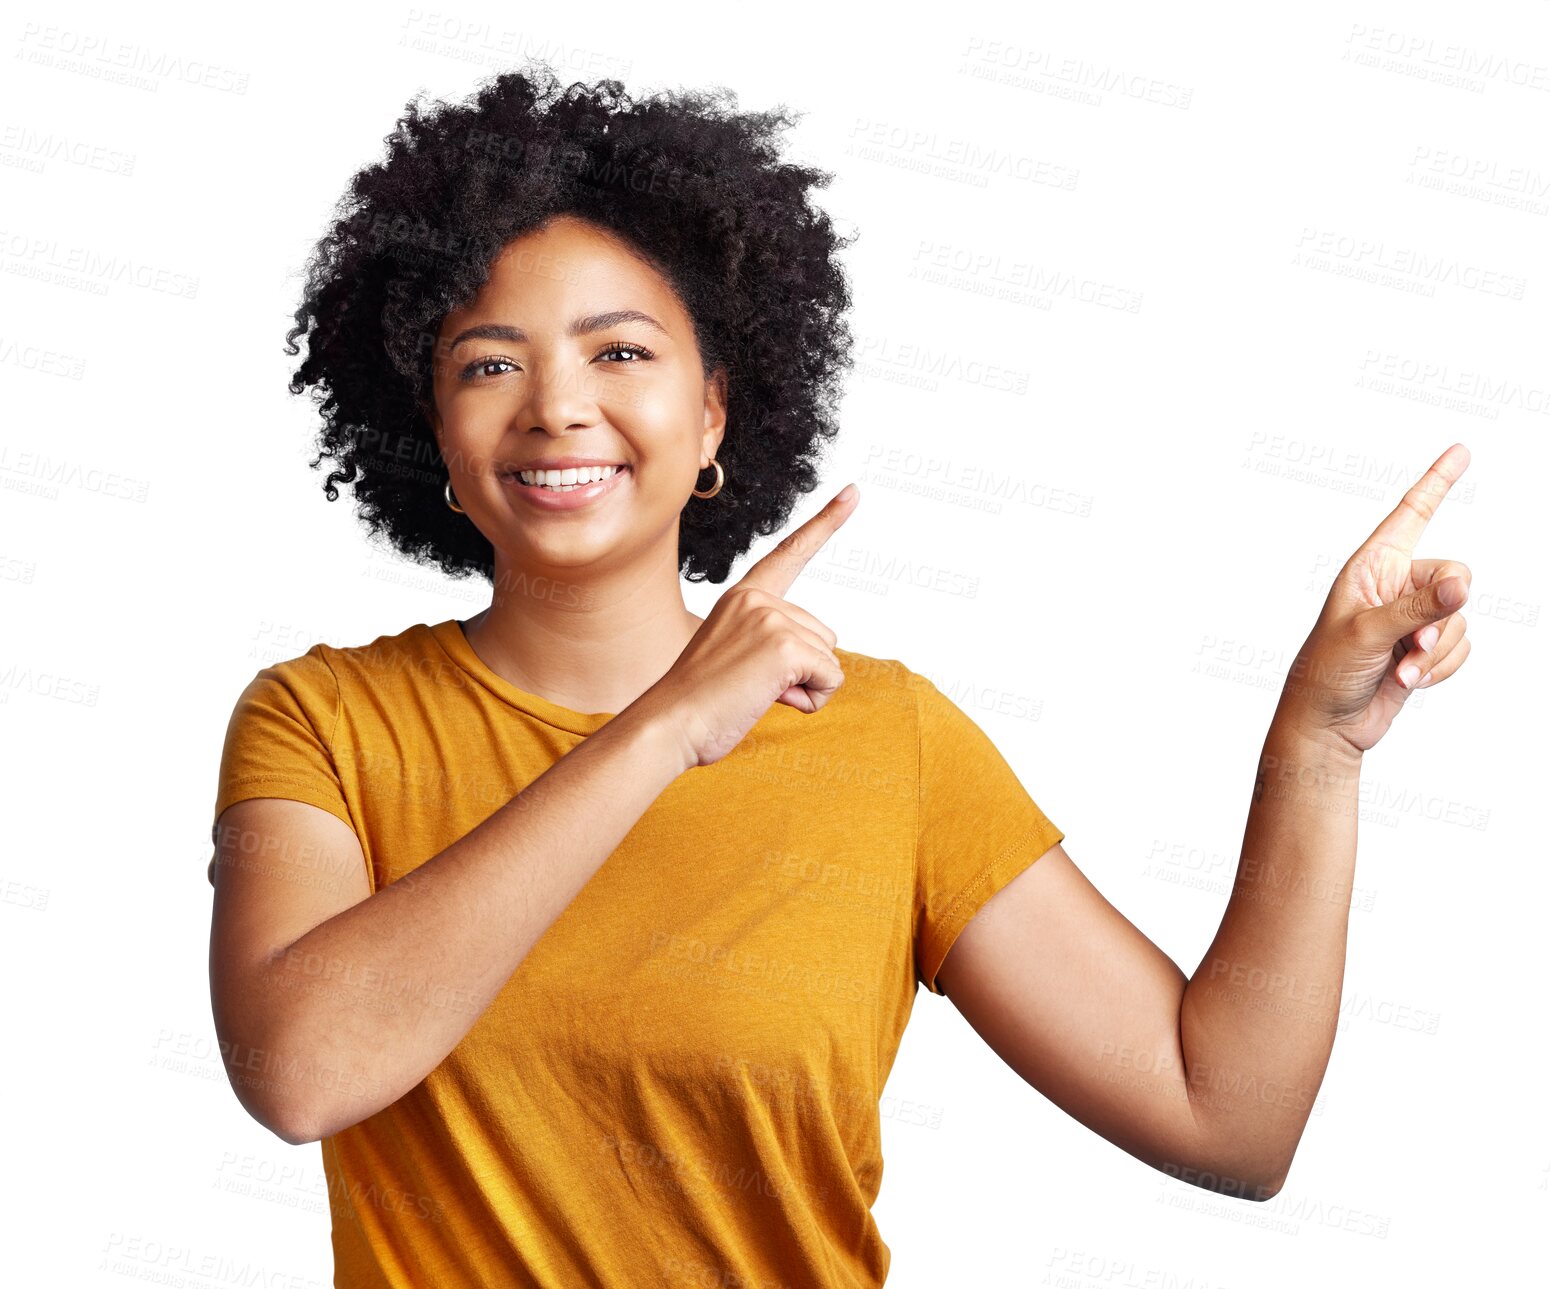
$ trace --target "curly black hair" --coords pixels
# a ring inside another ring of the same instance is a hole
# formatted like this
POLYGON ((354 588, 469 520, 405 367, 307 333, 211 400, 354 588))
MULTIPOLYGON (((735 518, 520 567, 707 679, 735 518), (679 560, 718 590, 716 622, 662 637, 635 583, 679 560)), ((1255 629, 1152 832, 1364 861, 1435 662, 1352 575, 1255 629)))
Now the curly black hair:
POLYGON ((465 104, 409 102, 388 139, 387 158, 359 171, 308 261, 303 297, 285 343, 291 356, 305 333, 308 351, 288 386, 297 395, 310 386, 324 422, 313 469, 327 456, 336 459, 323 490, 333 502, 338 481, 352 485, 364 524, 416 562, 438 565, 453 577, 493 576, 494 549, 473 524, 444 503, 447 470, 429 423, 433 349, 444 316, 473 300, 505 244, 561 213, 581 217, 620 237, 664 276, 691 317, 707 378, 719 367, 727 372, 727 427, 718 454, 727 478, 714 499, 690 499, 680 517, 679 570, 690 579, 721 583, 755 538, 781 530, 800 496, 815 489, 822 446, 836 435, 840 379, 851 360, 848 283, 835 253, 850 244, 806 195, 833 179, 830 173, 780 159, 776 135, 800 117, 785 110, 741 113, 729 89, 663 91, 633 99, 616 79, 561 86, 548 66, 531 59, 524 69, 487 78, 465 104))

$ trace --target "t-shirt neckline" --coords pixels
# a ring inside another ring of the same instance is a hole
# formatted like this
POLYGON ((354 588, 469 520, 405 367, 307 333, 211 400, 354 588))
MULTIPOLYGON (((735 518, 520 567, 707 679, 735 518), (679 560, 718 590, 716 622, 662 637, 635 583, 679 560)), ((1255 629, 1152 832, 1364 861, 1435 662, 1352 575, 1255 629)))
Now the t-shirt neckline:
POLYGON ((581 713, 522 689, 492 670, 476 652, 467 637, 461 620, 452 619, 430 626, 433 636, 453 661, 499 698, 544 723, 569 732, 584 735, 594 733, 614 717, 617 713, 581 713))

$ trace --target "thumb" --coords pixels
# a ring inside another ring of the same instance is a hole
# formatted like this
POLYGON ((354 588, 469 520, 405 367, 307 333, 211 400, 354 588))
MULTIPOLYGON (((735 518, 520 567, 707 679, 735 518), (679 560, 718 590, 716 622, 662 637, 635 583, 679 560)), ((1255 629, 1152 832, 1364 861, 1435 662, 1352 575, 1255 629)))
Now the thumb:
POLYGON ((1433 582, 1388 604, 1370 608, 1363 613, 1365 637, 1375 652, 1391 650, 1396 642, 1432 623, 1447 617, 1458 609, 1468 597, 1468 586, 1462 577, 1450 576, 1433 582))

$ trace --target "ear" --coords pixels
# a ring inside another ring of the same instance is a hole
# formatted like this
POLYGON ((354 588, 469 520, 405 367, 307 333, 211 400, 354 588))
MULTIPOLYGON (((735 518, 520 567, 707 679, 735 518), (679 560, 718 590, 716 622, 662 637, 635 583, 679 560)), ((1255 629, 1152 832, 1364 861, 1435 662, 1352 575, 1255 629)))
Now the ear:
POLYGON ((726 399, 728 384, 728 378, 725 368, 719 367, 713 371, 706 384, 704 430, 702 438, 702 449, 707 461, 715 459, 725 432, 727 413, 726 399))

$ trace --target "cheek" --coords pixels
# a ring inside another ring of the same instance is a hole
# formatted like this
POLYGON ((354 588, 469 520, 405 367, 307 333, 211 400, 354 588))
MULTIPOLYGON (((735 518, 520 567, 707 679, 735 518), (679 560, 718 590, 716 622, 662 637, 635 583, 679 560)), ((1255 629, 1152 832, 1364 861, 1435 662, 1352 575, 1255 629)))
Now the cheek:
POLYGON ((628 419, 615 420, 629 446, 635 468, 635 480, 642 488, 657 492, 692 488, 698 474, 702 452, 701 413, 698 408, 685 408, 681 401, 672 408, 635 408, 628 419))
POLYGON ((488 479, 493 487, 500 486, 492 465, 494 459, 489 450, 489 441, 464 433, 444 432, 439 441, 440 456, 452 477, 467 476, 479 479, 488 479))

